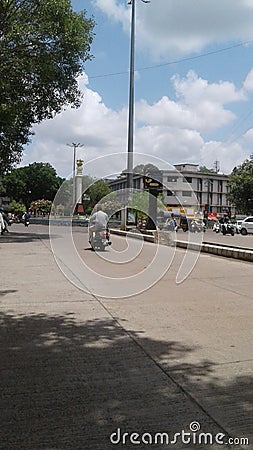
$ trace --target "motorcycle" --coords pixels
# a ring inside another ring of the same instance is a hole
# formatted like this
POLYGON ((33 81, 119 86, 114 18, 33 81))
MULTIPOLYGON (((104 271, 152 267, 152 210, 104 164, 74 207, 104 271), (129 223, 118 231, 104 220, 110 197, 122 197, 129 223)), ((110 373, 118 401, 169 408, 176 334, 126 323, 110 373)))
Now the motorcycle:
POLYGON ((199 232, 205 232, 205 228, 201 223, 197 222, 194 220, 193 219, 190 223, 189 228, 190 232, 194 232, 192 233, 199 232))
POLYGON ((221 226, 221 231, 223 235, 230 234, 232 235, 230 236, 234 236, 235 233, 233 224, 231 223, 223 223, 221 226))
POLYGON ((165 224, 163 228, 163 230, 168 231, 173 231, 177 232, 178 231, 178 227, 177 223, 175 219, 169 219, 171 220, 166 220, 165 224))
POLYGON ((220 231, 220 224, 217 222, 215 222, 213 226, 213 230, 214 232, 219 233, 220 231))
POLYGON ((102 230, 98 230, 92 231, 90 233, 89 242, 93 250, 100 250, 104 251, 107 246, 111 245, 109 229, 100 229, 102 230))

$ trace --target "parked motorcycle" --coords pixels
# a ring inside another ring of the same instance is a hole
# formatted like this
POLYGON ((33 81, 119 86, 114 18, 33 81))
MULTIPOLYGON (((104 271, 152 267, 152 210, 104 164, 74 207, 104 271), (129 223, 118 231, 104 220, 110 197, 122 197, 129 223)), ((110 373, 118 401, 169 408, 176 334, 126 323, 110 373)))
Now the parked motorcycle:
POLYGON ((223 235, 229 234, 233 236, 234 236, 235 233, 233 224, 229 222, 227 223, 223 223, 221 226, 221 231, 223 235))
POLYGON ((103 229, 99 230, 93 231, 90 233, 89 242, 93 250, 100 250, 104 251, 107 246, 111 245, 109 229, 103 229))
POLYGON ((177 223, 175 219, 167 219, 163 228, 163 230, 168 231, 176 231, 174 232, 178 231, 178 227, 177 223))
POLYGON ((221 229, 220 224, 219 222, 215 222, 212 229, 213 229, 214 232, 219 233, 220 231, 220 227, 221 229))
POLYGON ((189 225, 189 228, 190 232, 194 232, 192 233, 199 232, 204 232, 206 231, 205 227, 202 223, 195 221, 197 220, 192 220, 189 225))

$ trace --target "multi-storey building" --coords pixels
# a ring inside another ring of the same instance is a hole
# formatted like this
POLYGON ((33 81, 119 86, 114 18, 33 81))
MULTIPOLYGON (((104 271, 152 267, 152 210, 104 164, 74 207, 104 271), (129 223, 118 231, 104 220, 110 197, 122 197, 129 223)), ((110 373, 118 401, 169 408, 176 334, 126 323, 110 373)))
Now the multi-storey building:
MULTIPOLYGON (((164 202, 168 209, 176 213, 185 213, 189 215, 199 212, 207 211, 210 213, 233 213, 234 211, 227 198, 227 189, 228 175, 216 173, 205 173, 198 171, 198 164, 192 164, 187 163, 174 165, 174 169, 162 171, 163 195, 164 202)), ((126 188, 126 177, 123 176, 109 182, 112 190, 116 191, 126 188)), ((135 174, 133 178, 133 185, 135 189, 144 190, 143 176, 135 174)))
POLYGON ((181 208, 198 210, 202 212, 206 210, 210 213, 224 213, 231 212, 232 209, 227 197, 227 188, 228 176, 223 174, 215 173, 205 173, 198 171, 198 164, 176 164, 174 170, 163 171, 163 184, 166 189, 164 191, 164 202, 169 207, 176 207, 180 204, 181 208))

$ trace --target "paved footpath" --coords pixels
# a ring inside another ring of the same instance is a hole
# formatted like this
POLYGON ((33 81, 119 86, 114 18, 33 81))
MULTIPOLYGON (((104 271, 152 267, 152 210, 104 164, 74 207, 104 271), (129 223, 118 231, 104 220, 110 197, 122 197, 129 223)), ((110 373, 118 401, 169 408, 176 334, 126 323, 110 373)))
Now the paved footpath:
MULTIPOLYGON (((65 278, 54 261, 51 251, 46 228, 38 234, 35 226, 25 231, 21 226, 12 226, 10 237, 0 237, 1 272, 0 301, 1 326, 0 369, 0 449, 18 450, 93 450, 166 448, 237 449, 244 448, 253 449, 253 417, 252 334, 253 312, 252 264, 222 259, 205 255, 201 256, 192 275, 178 287, 172 280, 176 267, 149 291, 127 299, 102 299, 78 289, 65 278), (240 438, 249 438, 249 445, 226 445, 228 437, 219 445, 222 434, 240 438), (199 445, 199 425, 204 435, 199 445), (187 433, 193 431, 182 439, 182 429, 187 433), (171 442, 165 445, 169 435, 171 442)), ((89 251, 89 258, 96 258, 96 254, 89 251)))

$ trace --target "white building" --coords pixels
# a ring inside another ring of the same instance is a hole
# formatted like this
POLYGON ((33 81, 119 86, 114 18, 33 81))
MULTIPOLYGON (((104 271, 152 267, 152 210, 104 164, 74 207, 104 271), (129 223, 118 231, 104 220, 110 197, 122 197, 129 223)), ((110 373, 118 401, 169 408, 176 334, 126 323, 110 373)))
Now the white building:
POLYGON ((169 207, 181 206, 181 208, 198 210, 201 212, 207 211, 211 213, 224 213, 231 212, 231 206, 228 201, 227 196, 227 188, 228 176, 223 174, 215 173, 203 173, 198 170, 198 165, 185 163, 176 165, 174 170, 163 171, 164 199, 164 203, 169 207))
MULTIPOLYGON (((161 171, 162 175, 163 191, 163 197, 164 203, 171 212, 191 215, 197 212, 222 213, 235 212, 229 203, 227 197, 227 189, 228 175, 216 173, 204 173, 199 171, 197 164, 186 163, 174 165, 174 169, 161 171)), ((126 188, 126 177, 123 176, 109 182, 111 189, 115 191, 126 188)), ((133 185, 135 189, 144 190, 143 176, 134 174, 133 185)))

